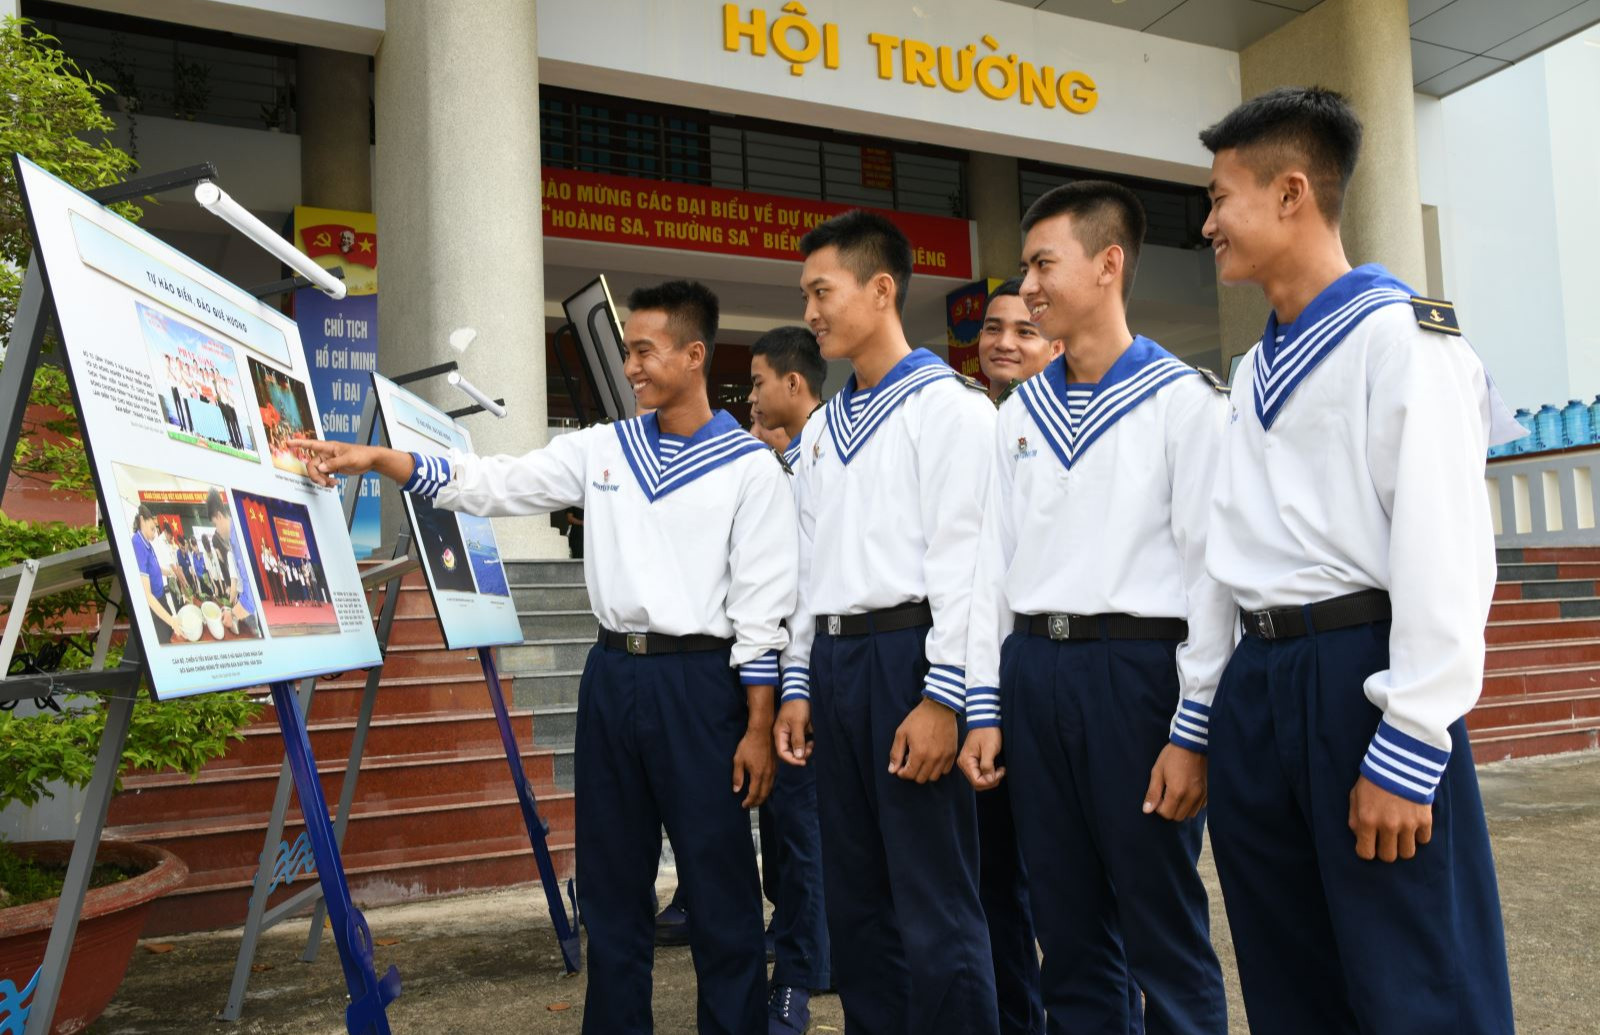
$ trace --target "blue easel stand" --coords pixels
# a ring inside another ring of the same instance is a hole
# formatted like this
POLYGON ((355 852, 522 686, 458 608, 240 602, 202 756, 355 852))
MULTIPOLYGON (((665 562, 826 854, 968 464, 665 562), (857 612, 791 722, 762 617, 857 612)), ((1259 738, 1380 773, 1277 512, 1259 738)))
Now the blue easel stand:
POLYGON ((292 683, 271 683, 272 698, 301 810, 303 814, 350 999, 345 1019, 349 1035, 390 1035, 385 1007, 401 993, 401 981, 397 969, 391 966, 380 981, 375 975, 371 934, 365 919, 351 901, 339 849, 321 787, 304 720, 292 683))
MULTIPOLYGON (((567 972, 574 975, 582 969, 582 954, 579 936, 569 920, 547 842, 548 825, 538 814, 536 800, 528 783, 521 759, 521 752, 513 731, 503 697, 491 647, 477 648, 512 778, 547 900, 567 972)), ((567 894, 572 895, 570 880, 567 894)), ((575 898, 572 906, 576 915, 575 898)))

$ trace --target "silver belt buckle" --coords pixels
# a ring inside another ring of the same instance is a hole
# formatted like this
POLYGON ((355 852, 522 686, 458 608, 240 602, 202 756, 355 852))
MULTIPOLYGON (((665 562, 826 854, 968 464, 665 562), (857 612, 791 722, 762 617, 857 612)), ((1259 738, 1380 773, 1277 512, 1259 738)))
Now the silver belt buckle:
POLYGON ((1270 639, 1276 639, 1276 634, 1271 610, 1264 610, 1256 613, 1255 617, 1258 634, 1263 638, 1270 639))
POLYGON ((842 620, 841 616, 835 615, 828 615, 826 621, 826 626, 828 634, 832 636, 840 636, 842 627, 842 620))
POLYGON ((647 653, 648 639, 646 634, 636 633, 628 633, 626 637, 626 652, 635 655, 642 655, 647 653))
POLYGON ((1053 640, 1067 640, 1070 635, 1070 623, 1069 616, 1062 614, 1054 614, 1047 617, 1047 627, 1049 638, 1053 640))

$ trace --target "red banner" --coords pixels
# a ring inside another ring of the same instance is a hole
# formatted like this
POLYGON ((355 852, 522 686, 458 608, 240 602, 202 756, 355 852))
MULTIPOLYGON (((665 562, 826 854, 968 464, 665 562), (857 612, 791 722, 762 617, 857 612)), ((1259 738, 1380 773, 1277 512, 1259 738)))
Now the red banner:
POLYGON ((349 263, 363 265, 375 269, 377 262, 377 245, 375 233, 357 232, 351 226, 336 224, 320 224, 301 228, 302 251, 313 258, 325 255, 334 255, 349 263))
MULTIPOLYGON (((543 223, 546 236, 774 259, 800 260, 799 240, 810 228, 853 207, 835 203, 618 176, 547 168, 542 171, 543 223)), ((915 273, 963 279, 972 276, 971 224, 965 219, 878 210, 905 232, 913 247, 915 273)))
POLYGON ((279 546, 279 556, 309 558, 304 526, 301 522, 274 516, 273 521, 279 546))

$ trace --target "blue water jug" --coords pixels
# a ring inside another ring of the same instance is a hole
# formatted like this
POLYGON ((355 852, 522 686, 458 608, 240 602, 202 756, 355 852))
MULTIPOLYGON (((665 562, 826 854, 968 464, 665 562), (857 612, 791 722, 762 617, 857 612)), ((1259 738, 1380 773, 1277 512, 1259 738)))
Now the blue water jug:
POLYGON ((1561 411, 1563 428, 1567 446, 1581 446, 1590 444, 1595 440, 1588 407, 1580 399, 1571 399, 1561 411))
POLYGON ((1595 441, 1600 441, 1600 395, 1597 395, 1592 403, 1588 407, 1590 418, 1591 435, 1595 441))
POLYGON ((1561 449, 1565 444, 1560 412, 1551 404, 1543 404, 1535 416, 1535 450, 1540 452, 1561 449))
POLYGON ((1515 419, 1528 433, 1523 437, 1506 444, 1507 455, 1513 455, 1529 453, 1536 451, 1536 436, 1533 413, 1526 408, 1518 408, 1515 413, 1515 419))

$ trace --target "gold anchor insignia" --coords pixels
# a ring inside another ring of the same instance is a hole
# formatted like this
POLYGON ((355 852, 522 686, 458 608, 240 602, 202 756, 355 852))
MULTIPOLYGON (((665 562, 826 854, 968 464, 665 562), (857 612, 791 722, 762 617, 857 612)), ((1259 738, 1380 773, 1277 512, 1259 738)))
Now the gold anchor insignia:
POLYGON ((1431 320, 1437 323, 1442 323, 1444 318, 1437 308, 1435 308, 1430 310, 1429 316, 1431 320))

